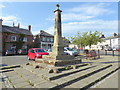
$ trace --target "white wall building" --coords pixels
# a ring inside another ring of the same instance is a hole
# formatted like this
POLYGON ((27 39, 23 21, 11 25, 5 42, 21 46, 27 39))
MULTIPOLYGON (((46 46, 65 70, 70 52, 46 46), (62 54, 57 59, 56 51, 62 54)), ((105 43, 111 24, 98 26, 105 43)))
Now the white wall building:
MULTIPOLYGON (((113 48, 117 49, 120 48, 120 35, 118 35, 114 33, 114 36, 103 38, 104 41, 100 43, 99 41, 97 45, 93 45, 92 44, 91 49, 103 49, 113 48)), ((86 47, 84 48, 86 49, 90 49, 88 46, 86 47)))

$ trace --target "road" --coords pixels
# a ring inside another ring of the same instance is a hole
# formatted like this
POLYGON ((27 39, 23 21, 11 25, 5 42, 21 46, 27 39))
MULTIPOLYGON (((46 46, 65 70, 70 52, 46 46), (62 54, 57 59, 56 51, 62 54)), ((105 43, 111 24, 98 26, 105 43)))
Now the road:
POLYGON ((23 64, 29 62, 28 58, 27 60, 27 55, 18 55, 14 56, 3 56, 2 59, 2 66, 11 65, 23 64))
MULTIPOLYGON (((0 62, 0 66, 12 65, 23 64, 29 62, 28 58, 27 60, 27 55, 17 55, 13 56, 2 56, 2 61, 0 56, 0 60, 3 62, 0 62)), ((107 51, 108 57, 109 55, 112 56, 113 52, 111 51, 107 51)), ((102 51, 101 49, 100 53, 101 55, 105 55, 105 51, 102 51)), ((114 54, 117 55, 118 55, 118 51, 115 51, 114 54)), ((83 53, 83 52, 82 51, 82 53, 83 53)), ((119 54, 120 56, 120 53, 119 54)))

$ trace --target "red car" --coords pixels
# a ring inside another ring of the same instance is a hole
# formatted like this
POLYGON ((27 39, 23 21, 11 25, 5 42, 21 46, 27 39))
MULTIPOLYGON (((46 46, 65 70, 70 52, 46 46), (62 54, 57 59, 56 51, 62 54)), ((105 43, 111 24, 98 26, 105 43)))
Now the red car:
POLYGON ((42 55, 49 55, 49 53, 45 51, 43 50, 45 49, 37 48, 32 48, 28 50, 28 59, 30 60, 31 59, 36 60, 34 59, 42 58, 42 55))

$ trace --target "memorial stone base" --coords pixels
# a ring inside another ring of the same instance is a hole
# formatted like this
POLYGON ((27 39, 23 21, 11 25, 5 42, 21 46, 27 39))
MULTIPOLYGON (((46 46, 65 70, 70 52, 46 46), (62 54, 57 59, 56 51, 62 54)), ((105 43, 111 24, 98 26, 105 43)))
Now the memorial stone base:
POLYGON ((34 62, 38 63, 42 63, 51 65, 56 66, 60 66, 73 65, 81 63, 81 59, 77 59, 73 57, 75 56, 66 55, 62 55, 60 58, 60 56, 56 57, 58 56, 54 56, 48 55, 50 56, 45 55, 47 56, 43 56, 42 59, 38 59, 34 62))

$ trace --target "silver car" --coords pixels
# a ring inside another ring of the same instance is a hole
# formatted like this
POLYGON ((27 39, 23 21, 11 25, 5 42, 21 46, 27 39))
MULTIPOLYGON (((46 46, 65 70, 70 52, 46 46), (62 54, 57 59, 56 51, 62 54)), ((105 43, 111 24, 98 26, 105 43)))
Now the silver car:
POLYGON ((64 52, 68 55, 70 55, 77 56, 78 54, 77 50, 72 49, 68 47, 64 47, 64 52))

